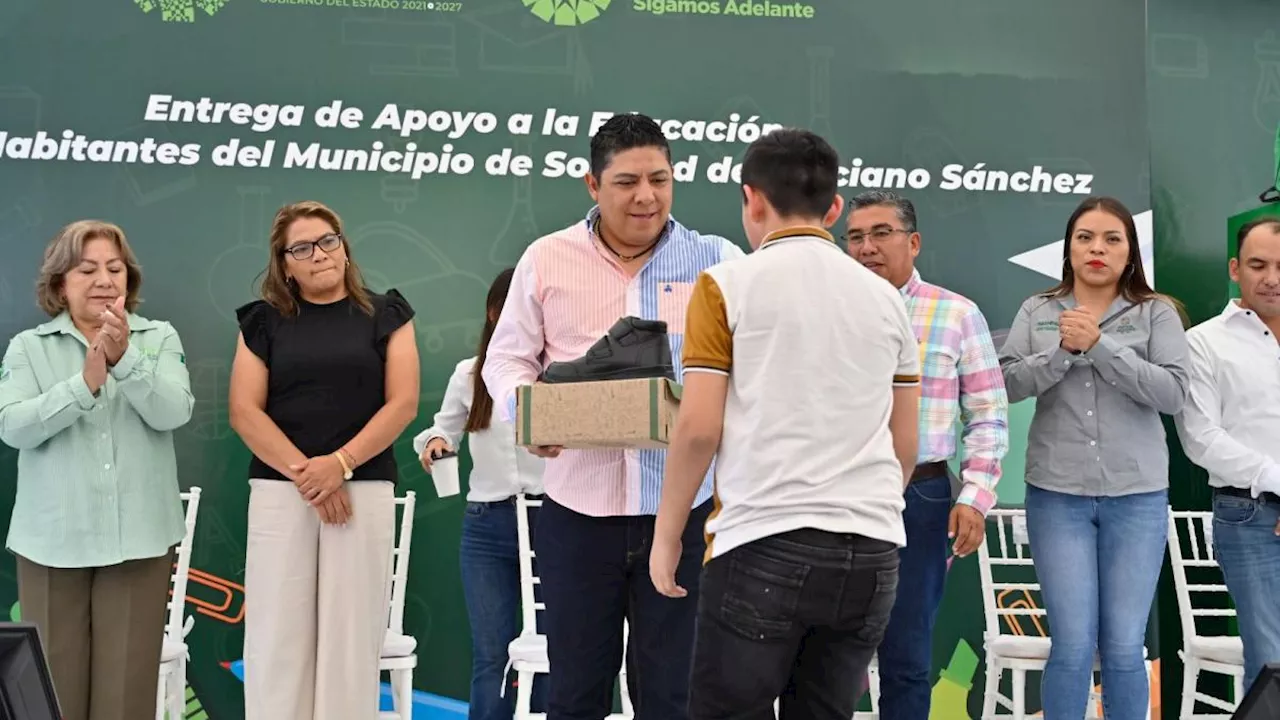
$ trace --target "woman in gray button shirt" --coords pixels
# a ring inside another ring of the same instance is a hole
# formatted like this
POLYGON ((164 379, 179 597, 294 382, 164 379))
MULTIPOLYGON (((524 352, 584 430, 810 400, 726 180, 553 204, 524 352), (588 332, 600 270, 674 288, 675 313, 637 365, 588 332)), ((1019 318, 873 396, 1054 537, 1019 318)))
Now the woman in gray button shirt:
POLYGON ((1153 291, 1145 278, 1132 214, 1117 200, 1106 197, 1085 199, 1068 221, 1061 284, 1026 301, 1019 310, 1000 355, 1010 403, 1037 397, 1026 455, 1026 508, 1029 539, 1051 629, 1052 647, 1041 685, 1045 720, 1080 720, 1086 710, 1096 648, 1101 660, 1104 714, 1110 720, 1142 720, 1147 714, 1149 684, 1144 661, 1145 630, 1166 544, 1168 460, 1161 415, 1180 412, 1187 395, 1189 351, 1177 302, 1153 291))

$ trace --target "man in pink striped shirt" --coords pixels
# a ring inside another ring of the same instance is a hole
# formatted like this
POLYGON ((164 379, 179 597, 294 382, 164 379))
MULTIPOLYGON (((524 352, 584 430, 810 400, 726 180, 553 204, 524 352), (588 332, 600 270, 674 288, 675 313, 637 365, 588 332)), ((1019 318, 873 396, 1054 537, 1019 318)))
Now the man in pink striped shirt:
MULTIPOLYGON (((622 663, 623 619, 628 620, 628 681, 637 720, 681 720, 686 718, 696 601, 665 598, 654 589, 647 568, 660 492, 666 452, 653 450, 539 448, 534 452, 548 458, 544 474, 545 497, 535 534, 535 549, 546 611, 543 621, 551 667, 547 720, 601 720, 611 712, 613 683, 622 663)), ((727 239, 689 231, 670 216, 674 180, 669 145, 658 124, 644 115, 626 114, 613 117, 593 136, 587 188, 596 204, 584 220, 532 242, 518 263, 507 300, 487 351, 483 378, 505 420, 514 420, 516 388, 533 383, 550 363, 577 359, 623 315, 666 322, 677 378, 680 374, 686 306, 700 271, 726 260, 744 255, 727 239)), ((683 539, 683 554, 677 571, 680 584, 696 594, 705 545, 703 527, 711 509, 711 471, 698 491, 683 539)))
POLYGON ((900 551, 900 578, 912 591, 899 593, 878 653, 881 692, 879 711, 881 720, 928 720, 931 695, 932 633, 947 571, 949 537, 953 555, 962 557, 974 551, 985 538, 985 514, 996 502, 995 489, 1008 443, 1007 400, 1000 365, 985 319, 976 304, 960 295, 922 280, 913 263, 921 245, 914 207, 910 200, 889 191, 867 191, 851 200, 846 233, 849 254, 900 290, 919 343, 921 355, 921 390, 918 464, 907 489, 903 517, 908 545, 900 551), (953 506, 948 463, 957 453, 957 420, 964 448, 960 477, 963 485, 953 506))

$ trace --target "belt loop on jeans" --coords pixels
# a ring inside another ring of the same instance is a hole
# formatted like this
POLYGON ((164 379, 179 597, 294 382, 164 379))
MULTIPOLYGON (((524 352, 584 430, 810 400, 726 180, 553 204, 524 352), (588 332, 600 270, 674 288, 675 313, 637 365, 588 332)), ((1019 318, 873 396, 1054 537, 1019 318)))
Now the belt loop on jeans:
POLYGON ((914 482, 921 480, 947 476, 948 472, 948 466, 946 461, 936 461, 917 465, 914 470, 911 477, 910 482, 914 482))

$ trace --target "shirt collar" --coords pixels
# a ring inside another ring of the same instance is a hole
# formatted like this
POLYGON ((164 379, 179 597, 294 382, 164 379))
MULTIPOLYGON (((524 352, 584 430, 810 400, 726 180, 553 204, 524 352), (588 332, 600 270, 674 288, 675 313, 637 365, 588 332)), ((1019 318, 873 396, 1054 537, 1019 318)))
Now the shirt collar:
POLYGON ((1226 323, 1237 323, 1244 322, 1256 326, 1261 326, 1265 327, 1265 325, 1255 312, 1241 307, 1238 299, 1230 299, 1221 313, 1226 323))
MULTIPOLYGON (((601 237, 599 231, 599 225, 601 218, 601 213, 598 205, 591 208, 587 214, 585 220, 589 234, 597 238, 601 237)), ((663 245, 668 238, 672 236, 674 230, 678 224, 673 215, 669 215, 668 220, 664 227, 657 246, 663 245)), ((655 253, 659 247, 654 248, 655 253)))
POLYGON ((792 238, 818 238, 830 241, 834 245, 834 237, 825 229, 818 226, 808 225, 801 225, 782 228, 767 234, 761 243, 760 247, 779 241, 792 238))
POLYGON ((1240 306, 1238 299, 1230 299, 1220 314, 1228 319, 1238 316, 1251 315, 1251 311, 1246 310, 1240 306))
POLYGON ((905 298, 913 296, 923 283, 922 279, 917 269, 913 268, 911 276, 905 284, 899 289, 901 294, 905 298))

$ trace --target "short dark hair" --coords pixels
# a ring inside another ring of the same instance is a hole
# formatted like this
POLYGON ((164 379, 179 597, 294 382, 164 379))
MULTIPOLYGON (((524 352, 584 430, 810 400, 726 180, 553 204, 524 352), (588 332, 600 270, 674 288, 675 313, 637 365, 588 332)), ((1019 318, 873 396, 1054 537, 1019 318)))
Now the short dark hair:
POLYGON ((849 203, 851 212, 869 207, 882 206, 894 208, 899 220, 903 225, 903 229, 909 233, 918 231, 916 211, 913 204, 909 199, 889 190, 869 190, 854 196, 849 203))
POLYGON ((591 172, 598 180, 617 153, 636 148, 653 147, 661 149, 670 163, 671 155, 669 143, 658 124, 650 117, 637 113, 623 113, 615 115, 602 125, 590 141, 590 158, 591 172))
POLYGON ((1242 226, 1237 233, 1236 242, 1236 258, 1240 259, 1245 240, 1252 231, 1260 227, 1269 226, 1274 234, 1280 234, 1280 218, 1274 217, 1263 217, 1251 221, 1242 226))
POLYGON ((740 182, 762 193, 778 214, 784 217, 822 217, 830 208, 837 192, 840 160, 836 150, 822 137, 808 130, 785 128, 768 133, 750 144, 743 159, 740 182))

